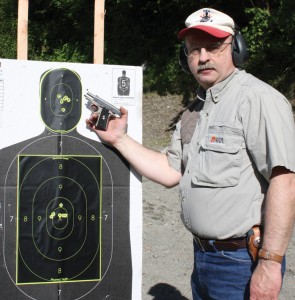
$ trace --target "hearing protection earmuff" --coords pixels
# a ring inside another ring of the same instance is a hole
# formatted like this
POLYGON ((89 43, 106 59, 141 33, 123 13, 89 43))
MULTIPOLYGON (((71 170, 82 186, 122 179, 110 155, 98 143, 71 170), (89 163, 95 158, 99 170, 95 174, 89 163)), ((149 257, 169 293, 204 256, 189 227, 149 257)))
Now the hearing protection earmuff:
MULTIPOLYGON (((235 34, 233 38, 232 47, 232 57, 235 67, 240 68, 241 68, 246 61, 248 57, 248 51, 247 44, 243 36, 240 31, 236 28, 235 30, 235 34)), ((185 54, 185 50, 186 46, 184 42, 183 42, 180 47, 179 58, 179 63, 183 71, 187 73, 191 73, 191 72, 188 65, 187 58, 185 54)))
POLYGON ((239 30, 237 29, 235 29, 235 34, 233 39, 232 50, 232 56, 234 65, 238 68, 242 67, 247 60, 249 55, 248 51, 248 47, 246 42, 243 36, 239 30))

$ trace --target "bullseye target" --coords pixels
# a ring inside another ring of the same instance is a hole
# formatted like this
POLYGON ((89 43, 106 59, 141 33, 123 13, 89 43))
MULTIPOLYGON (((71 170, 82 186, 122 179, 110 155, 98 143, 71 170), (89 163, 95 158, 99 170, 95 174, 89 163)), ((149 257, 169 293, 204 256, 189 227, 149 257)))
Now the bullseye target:
POLYGON ((102 156, 64 156, 60 155, 54 156, 18 155, 18 184, 17 249, 17 284, 83 281, 99 281, 101 277, 101 196, 101 174, 102 156))

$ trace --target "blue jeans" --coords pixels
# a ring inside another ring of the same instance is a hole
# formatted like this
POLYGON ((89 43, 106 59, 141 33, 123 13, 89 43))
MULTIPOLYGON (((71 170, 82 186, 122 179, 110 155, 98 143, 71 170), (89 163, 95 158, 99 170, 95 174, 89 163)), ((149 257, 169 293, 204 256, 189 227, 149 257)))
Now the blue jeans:
MULTIPOLYGON (((194 240, 194 269, 191 277, 191 281, 193 300, 221 300, 225 299, 230 300, 244 300, 249 299, 250 295, 249 288, 251 275, 255 268, 256 264, 252 262, 247 250, 248 249, 239 249, 236 251, 225 251, 205 252, 201 251, 194 240)), ((282 277, 285 271, 285 258, 282 265, 282 277)))

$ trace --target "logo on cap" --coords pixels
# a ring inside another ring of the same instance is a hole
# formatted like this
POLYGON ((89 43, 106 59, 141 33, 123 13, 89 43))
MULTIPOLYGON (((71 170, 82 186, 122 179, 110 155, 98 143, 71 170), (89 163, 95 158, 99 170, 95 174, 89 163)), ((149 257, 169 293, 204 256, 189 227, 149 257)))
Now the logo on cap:
POLYGON ((198 22, 206 22, 211 21, 212 23, 212 20, 210 20, 211 16, 212 15, 209 15, 210 10, 205 10, 202 12, 204 12, 202 16, 201 14, 201 20, 198 22))

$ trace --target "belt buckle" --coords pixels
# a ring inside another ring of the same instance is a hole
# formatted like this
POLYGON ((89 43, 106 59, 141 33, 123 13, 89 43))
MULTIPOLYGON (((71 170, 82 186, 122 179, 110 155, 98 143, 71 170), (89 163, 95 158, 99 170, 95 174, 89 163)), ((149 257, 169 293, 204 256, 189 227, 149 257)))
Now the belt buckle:
POLYGON ((203 246, 203 245, 200 240, 197 236, 193 235, 195 241, 198 245, 200 249, 202 252, 206 252, 206 251, 203 246))

